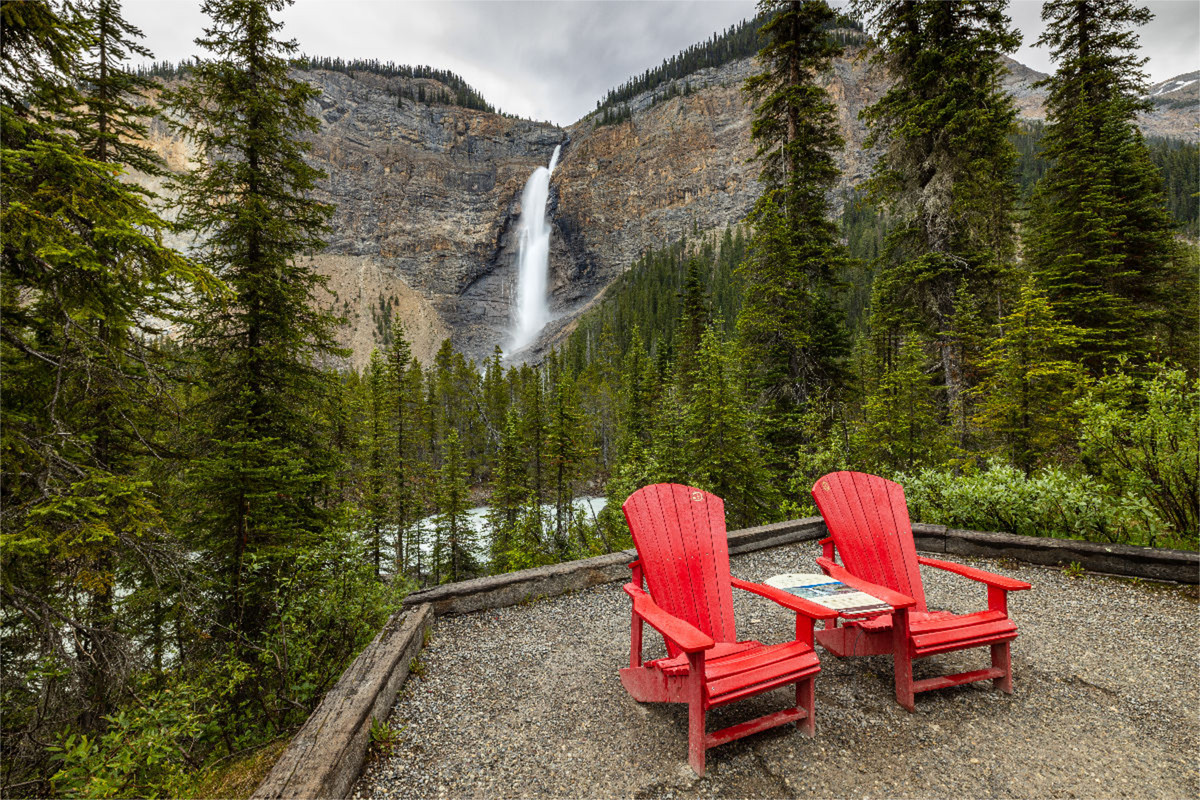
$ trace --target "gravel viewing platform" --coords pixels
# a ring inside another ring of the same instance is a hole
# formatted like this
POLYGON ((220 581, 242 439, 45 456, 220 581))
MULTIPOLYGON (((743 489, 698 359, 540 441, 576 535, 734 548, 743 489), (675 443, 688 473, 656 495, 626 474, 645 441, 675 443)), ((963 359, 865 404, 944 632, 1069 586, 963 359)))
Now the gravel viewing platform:
MULTIPOLYGON (((1192 798, 1200 796, 1200 625, 1196 589, 1095 576, 1072 578, 1059 569, 937 555, 1033 583, 1033 590, 1010 594, 1010 614, 1020 628, 1012 649, 1015 695, 1003 695, 986 682, 919 694, 913 715, 895 703, 891 657, 839 659, 818 647, 822 669, 816 680, 816 738, 805 738, 790 724, 708 751, 708 775, 699 779, 687 764, 687 707, 682 704, 638 704, 623 689, 617 671, 629 664, 630 602, 618 582, 524 605, 438 619, 422 659, 424 675, 411 677, 394 705, 390 723, 397 732, 391 754, 371 760, 355 789, 355 798, 522 797, 748 798, 753 797, 1135 797, 1192 798)), ((774 643, 792 639, 794 614, 766 600, 734 589, 739 638, 774 643)), ((816 572, 817 545, 805 543, 731 557, 732 575, 757 582, 780 572, 816 572)), ((922 571, 929 607, 965 613, 986 609, 986 586, 927 567, 922 571)), ((785 707, 795 693, 789 686, 709 713, 709 731, 785 707)), ((979 648, 916 661, 915 678, 988 665, 988 649, 979 648)), ((665 656, 660 636, 647 626, 645 659, 665 656)))

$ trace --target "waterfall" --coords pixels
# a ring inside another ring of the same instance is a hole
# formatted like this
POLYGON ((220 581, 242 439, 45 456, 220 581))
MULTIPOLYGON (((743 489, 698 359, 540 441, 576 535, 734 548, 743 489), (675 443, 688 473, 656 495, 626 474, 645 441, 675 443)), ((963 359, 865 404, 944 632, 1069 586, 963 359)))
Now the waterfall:
POLYGON ((531 344, 549 320, 547 288, 550 228, 546 215, 550 178, 559 158, 561 145, 557 145, 547 168, 538 166, 528 179, 523 191, 520 217, 518 225, 519 261, 515 319, 510 352, 516 352, 531 344))

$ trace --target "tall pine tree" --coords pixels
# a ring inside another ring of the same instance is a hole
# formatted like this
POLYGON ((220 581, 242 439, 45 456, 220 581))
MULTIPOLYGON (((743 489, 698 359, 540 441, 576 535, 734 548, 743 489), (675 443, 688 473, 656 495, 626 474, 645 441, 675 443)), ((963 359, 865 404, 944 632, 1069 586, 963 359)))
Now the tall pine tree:
POLYGON ((303 160, 309 146, 300 137, 318 127, 306 107, 319 91, 290 74, 289 58, 296 50, 296 42, 277 39, 282 23, 272 17, 289 4, 286 0, 206 0, 202 8, 212 21, 197 43, 214 55, 193 65, 192 80, 170 95, 169 104, 183 132, 198 148, 197 167, 180 184, 181 221, 199 236, 201 258, 229 285, 233 297, 207 306, 191 340, 199 356, 207 392, 191 415, 199 423, 197 453, 192 472, 201 504, 196 524, 212 556, 223 596, 221 623, 236 636, 254 640, 268 624, 269 594, 286 560, 324 531, 331 517, 319 501, 331 470, 313 409, 332 378, 319 367, 321 360, 337 352, 332 337, 333 318, 314 300, 324 281, 297 256, 322 248, 331 208, 310 198, 321 173, 303 160))
POLYGON ((986 307, 995 309, 1006 295, 1006 279, 1013 254, 1016 152, 1008 137, 1014 126, 1016 108, 1000 82, 1005 70, 1001 57, 1019 47, 1020 37, 1005 12, 1005 3, 956 0, 941 2, 892 2, 888 0, 856 0, 852 7, 865 21, 877 44, 874 57, 895 79, 883 97, 861 114, 869 126, 868 144, 884 148, 869 185, 873 196, 888 207, 894 227, 888 237, 873 292, 871 326, 875 335, 899 342, 896 334, 915 323, 921 335, 933 341, 932 359, 946 393, 946 415, 954 424, 959 446, 964 444, 969 365, 964 362, 963 342, 952 333, 959 326, 961 288, 965 285, 969 296, 987 300, 986 307))
MULTIPOLYGON (((119 580, 137 593, 147 572, 178 584, 182 550, 166 530, 161 506, 139 464, 153 459, 156 422, 149 410, 160 407, 165 371, 148 341, 161 333, 158 322, 179 313, 178 298, 216 289, 210 276, 161 242, 168 224, 151 209, 144 194, 119 180, 120 153, 88 155, 83 146, 97 135, 95 119, 78 113, 85 105, 77 77, 90 68, 88 18, 65 15, 43 0, 0 3, 0 123, 3 133, 0 176, 4 189, 0 215, 0 527, 4 530, 0 591, 3 602, 5 711, 1 746, 18 773, 24 769, 33 742, 44 742, 67 726, 93 727, 127 688, 134 647, 114 590, 119 580)), ((108 120, 118 128, 129 119, 123 109, 112 109, 108 120)), ((115 75, 121 68, 118 56, 110 62, 115 75)))
POLYGON ((763 192, 749 216, 754 228, 749 255, 741 268, 746 292, 737 325, 764 410, 766 434, 774 467, 783 468, 802 439, 799 418, 811 396, 843 381, 843 360, 849 346, 835 293, 845 258, 826 198, 839 172, 833 156, 844 145, 836 124, 835 105, 816 81, 842 49, 825 31, 837 16, 823 0, 762 0, 759 13, 772 17, 760 32, 767 42, 758 55, 765 71, 748 79, 743 90, 755 103, 752 131, 763 192))
MULTIPOLYGON (((1139 56, 1135 28, 1151 20, 1151 13, 1128 0, 1053 0, 1043 6, 1042 17, 1048 25, 1037 44, 1048 47, 1059 69, 1039 84, 1049 89, 1043 155, 1053 163, 1037 186, 1026 255, 1062 318, 1082 331, 1075 353, 1097 375, 1121 353, 1134 353, 1139 361, 1162 354, 1172 305, 1183 305, 1183 291, 1195 291, 1194 281, 1184 280, 1164 199, 1161 175, 1152 162, 1135 120, 1138 113, 1150 109, 1143 68, 1148 58, 1139 56)), ((1192 316, 1176 322, 1194 328, 1197 320, 1192 316)))

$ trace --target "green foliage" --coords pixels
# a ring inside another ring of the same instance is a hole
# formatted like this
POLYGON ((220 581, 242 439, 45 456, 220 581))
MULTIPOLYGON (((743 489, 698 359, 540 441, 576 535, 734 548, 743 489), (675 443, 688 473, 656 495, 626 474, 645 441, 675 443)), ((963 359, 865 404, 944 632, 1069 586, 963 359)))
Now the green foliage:
MULTIPOLYGON (((1200 234, 1200 144, 1176 138, 1149 136, 1144 140, 1150 160, 1162 175, 1165 207, 1173 222, 1175 230, 1194 239, 1200 234)), ((1022 200, 1027 202, 1031 199, 1035 187, 1053 163, 1044 150, 1045 126, 1040 120, 1020 120, 1017 131, 1009 136, 1019 154, 1016 176, 1022 200)))
POLYGON ((1012 532, 1019 535, 1059 537, 1128 544, 1153 544, 1161 541, 1169 530, 1144 497, 1124 493, 1089 475, 1074 475, 1059 467, 1047 467, 1027 476, 1022 471, 999 462, 994 462, 985 470, 965 475, 935 468, 893 474, 892 478, 904 487, 912 520, 975 530, 1012 532))
POLYGON ((827 195, 839 173, 833 155, 844 145, 836 123, 834 103, 815 80, 843 50, 825 32, 835 15, 825 2, 784 3, 763 1, 759 13, 770 18, 761 31, 765 42, 758 58, 765 71, 748 78, 743 91, 755 104, 751 130, 763 193, 748 217, 755 227, 749 255, 738 270, 744 282, 744 301, 737 320, 738 333, 763 412, 766 438, 772 450, 770 461, 776 468, 785 463, 800 441, 797 419, 814 396, 842 384, 848 343, 837 296, 847 256, 830 217, 827 195))
POLYGON ((1009 462, 1028 473, 1038 464, 1062 463, 1073 444, 1071 405, 1083 378, 1078 365, 1065 358, 1079 338, 1079 332, 1056 318, 1044 293, 1030 279, 1023 285, 1014 310, 1001 321, 1001 334, 992 340, 980 365, 986 376, 979 386, 979 424, 991 432, 1009 462))
MULTIPOLYGON (((4 777, 44 768, 37 747, 65 725, 93 726, 128 688, 129 628, 137 617, 124 609, 146 598, 138 592, 119 605, 114 590, 120 581, 158 573, 166 584, 181 572, 178 540, 163 524, 161 500, 150 477, 157 454, 156 428, 173 413, 164 389, 170 366, 160 339, 163 323, 179 318, 186 298, 220 291, 211 274, 161 243, 169 224, 150 207, 146 195, 120 181, 122 151, 91 149, 107 124, 113 130, 134 130, 137 115, 126 102, 107 106, 97 116, 96 94, 81 95, 77 75, 94 67, 85 49, 93 42, 91 6, 78 15, 40 1, 0 4, 1 125, 4 132, 0 171, 4 192, 0 214, 0 492, 5 710, 3 722, 4 777), (41 680, 50 674, 57 683, 48 692, 41 680)), ((118 55, 113 55, 111 78, 130 92, 137 87, 119 83, 118 55)))
MULTIPOLYGON (((1151 13, 1129 1, 1055 0, 1044 5, 1043 18, 1048 24, 1038 43, 1049 47, 1059 70, 1040 84, 1049 89, 1043 155, 1054 163, 1037 186, 1026 244, 1029 264, 1045 288, 1057 313, 1081 331, 1073 354, 1096 376, 1121 353, 1142 361, 1166 355, 1158 341, 1169 327, 1168 308, 1176 302, 1181 262, 1166 209, 1161 173, 1155 168, 1135 121, 1138 113, 1149 108, 1135 28, 1151 19, 1151 13)), ((1195 318, 1184 322, 1195 329, 1195 318)))
POLYGON ((433 552, 433 582, 447 581, 452 582, 471 576, 475 570, 473 547, 475 535, 467 515, 469 508, 467 478, 462 447, 457 430, 451 429, 443 442, 443 460, 436 490, 436 505, 439 511, 435 528, 437 536, 433 552))
POLYGON ((202 683, 180 682, 165 690, 146 693, 140 703, 105 717, 106 727, 100 734, 70 733, 61 735, 50 749, 59 767, 50 780, 55 796, 87 798, 129 797, 170 798, 186 795, 199 760, 192 755, 208 727, 215 691, 202 683))
POLYGON ((896 78, 882 98, 861 113, 869 128, 868 145, 884 148, 868 184, 871 194, 891 213, 891 226, 873 290, 871 327, 876 337, 893 337, 914 327, 935 343, 940 369, 936 379, 945 387, 944 408, 959 447, 967 444, 963 396, 971 387, 972 366, 955 329, 961 314, 959 299, 990 300, 979 307, 990 310, 1000 305, 1014 249, 1014 232, 1016 152, 1008 137, 1014 130, 1016 110, 1000 80, 1005 70, 1001 57, 1016 50, 1021 41, 1001 3, 892 3, 885 0, 859 0, 851 6, 862 15, 878 44, 873 59, 896 78))
POLYGON ((132 56, 151 58, 151 52, 140 43, 143 33, 122 17, 118 0, 88 0, 82 6, 83 15, 81 20, 87 39, 87 49, 80 68, 74 75, 79 79, 83 106, 76 119, 81 131, 79 140, 85 155, 98 161, 115 163, 149 174, 161 174, 164 170, 162 159, 144 143, 149 133, 146 121, 156 115, 158 109, 144 97, 152 84, 150 79, 128 68, 124 63, 132 56))
POLYGON ((735 345, 721 338, 719 322, 703 331, 686 404, 682 414, 682 446, 679 451, 684 454, 687 483, 715 494, 725 501, 727 522, 731 528, 746 527, 772 518, 778 513, 779 497, 768 472, 757 432, 759 425, 743 397, 742 361, 735 345))
POLYGON ((1200 143, 1160 137, 1148 137, 1146 143, 1151 161, 1160 171, 1163 179, 1166 207, 1175 224, 1175 229, 1195 239, 1200 236, 1200 143))
POLYGON ((887 472, 897 469, 945 463, 951 451, 948 431, 940 419, 938 386, 929 377, 931 360, 927 352, 930 342, 914 330, 904 336, 898 348, 884 347, 881 365, 873 358, 867 369, 866 390, 862 405, 862 421, 854 427, 851 438, 858 463, 866 469, 887 472))
POLYGON ((369 744, 370 752, 376 757, 388 757, 399 741, 400 730, 391 726, 387 720, 371 717, 369 732, 369 744))
MULTIPOLYGON (((1177 366, 1158 363, 1145 377, 1124 369, 1109 372, 1102 376, 1079 402, 1076 411, 1081 415, 1079 438, 1083 463, 1095 474, 1127 495, 1145 498, 1156 514, 1172 528, 1175 538, 1194 549, 1200 544, 1200 442, 1200 380, 1177 366)), ((1148 536, 1148 544, 1156 544, 1155 536, 1148 536)))
POLYGON ((199 236, 201 257, 231 287, 232 302, 207 305, 190 335, 208 391, 190 411, 197 423, 200 454, 190 469, 200 502, 194 523, 226 584, 225 622, 254 639, 270 622, 264 594, 293 549, 316 537, 329 523, 329 511, 318 503, 332 467, 315 408, 332 389, 332 380, 315 362, 338 353, 332 338, 333 316, 317 310, 316 295, 325 281, 297 256, 321 248, 331 208, 310 198, 321 173, 303 159, 310 146, 301 136, 317 129, 317 120, 306 111, 318 90, 289 72, 295 43, 274 38, 283 24, 271 18, 288 4, 283 0, 249 3, 238 0, 210 0, 203 6, 213 21, 198 42, 215 56, 195 63, 191 81, 170 93, 167 102, 179 129, 198 147, 197 167, 180 181, 180 220, 199 236), (247 570, 247 558, 264 557, 269 563, 257 576, 247 570))

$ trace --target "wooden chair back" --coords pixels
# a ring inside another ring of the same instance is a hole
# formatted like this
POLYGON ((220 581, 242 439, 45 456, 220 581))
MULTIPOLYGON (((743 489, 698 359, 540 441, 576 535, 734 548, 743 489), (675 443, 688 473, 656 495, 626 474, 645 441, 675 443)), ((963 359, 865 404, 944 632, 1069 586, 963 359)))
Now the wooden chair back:
MULTIPOLYGON (((690 623, 718 642, 736 642, 724 506, 721 498, 693 487, 674 484, 656 484, 641 488, 627 499, 622 508, 632 534, 649 593, 656 604, 669 613, 690 623)), ((671 657, 680 652, 668 642, 671 657)))
POLYGON ((904 491, 899 484, 881 477, 852 471, 840 471, 823 476, 813 485, 812 494, 829 530, 844 567, 855 576, 902 593, 916 599, 915 611, 928 611, 926 603, 904 491))

